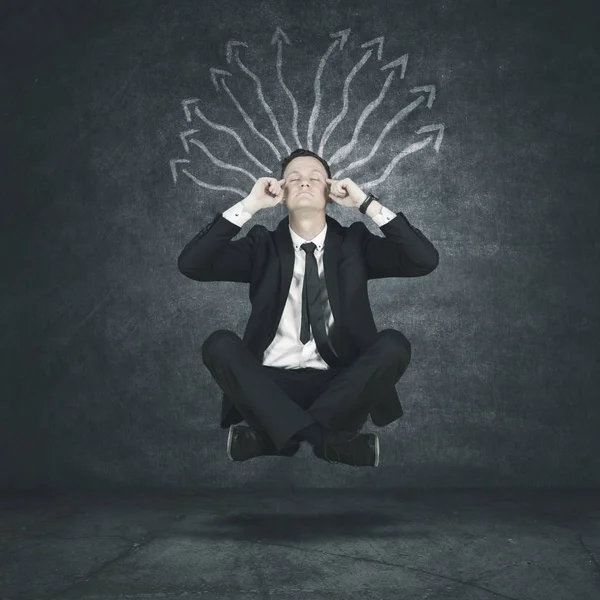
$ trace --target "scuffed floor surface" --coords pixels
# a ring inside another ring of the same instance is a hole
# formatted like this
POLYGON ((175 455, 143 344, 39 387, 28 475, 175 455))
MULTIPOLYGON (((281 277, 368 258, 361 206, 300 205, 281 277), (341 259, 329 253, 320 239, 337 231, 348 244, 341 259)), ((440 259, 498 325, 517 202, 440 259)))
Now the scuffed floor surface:
POLYGON ((0 501, 0 596, 1 600, 60 599, 228 600, 265 599, 321 600, 436 599, 486 600, 495 598, 529 600, 598 600, 600 596, 600 491, 424 490, 318 490, 226 490, 106 492, 3 492, 0 501))

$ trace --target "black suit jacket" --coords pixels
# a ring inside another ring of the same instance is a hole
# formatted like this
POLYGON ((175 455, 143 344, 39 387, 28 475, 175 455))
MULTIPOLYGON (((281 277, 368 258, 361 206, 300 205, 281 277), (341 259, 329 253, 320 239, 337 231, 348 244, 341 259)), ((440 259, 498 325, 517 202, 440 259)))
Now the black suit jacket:
MULTIPOLYGON (((368 297, 367 280, 391 277, 415 277, 427 275, 438 266, 439 252, 419 229, 411 225, 402 212, 380 228, 385 237, 372 234, 361 220, 345 227, 326 214, 327 230, 323 255, 326 285, 335 325, 329 333, 332 344, 345 365, 351 363, 375 341, 377 333, 368 297)), ((264 352, 274 339, 284 309, 292 279, 295 256, 287 215, 272 232, 261 225, 254 225, 245 237, 232 241, 241 229, 218 213, 213 221, 188 242, 178 257, 178 268, 183 275, 197 281, 229 281, 249 283, 249 298, 253 308, 242 340, 261 364, 264 352)), ((394 386, 369 413, 374 424, 383 426, 402 416, 403 411, 394 386)), ((224 393, 222 398, 221 427, 226 428, 243 418, 224 393)))

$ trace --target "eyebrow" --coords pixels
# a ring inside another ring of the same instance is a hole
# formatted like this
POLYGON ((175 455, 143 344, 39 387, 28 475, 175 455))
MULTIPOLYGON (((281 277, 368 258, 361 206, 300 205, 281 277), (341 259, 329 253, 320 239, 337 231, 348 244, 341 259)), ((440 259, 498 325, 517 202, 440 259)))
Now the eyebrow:
MULTIPOLYGON (((313 169, 312 171, 311 169, 311 173, 316 172, 322 175, 322 172, 317 169, 313 169)), ((293 171, 287 174, 289 175, 298 173, 299 175, 299 171, 293 171)))

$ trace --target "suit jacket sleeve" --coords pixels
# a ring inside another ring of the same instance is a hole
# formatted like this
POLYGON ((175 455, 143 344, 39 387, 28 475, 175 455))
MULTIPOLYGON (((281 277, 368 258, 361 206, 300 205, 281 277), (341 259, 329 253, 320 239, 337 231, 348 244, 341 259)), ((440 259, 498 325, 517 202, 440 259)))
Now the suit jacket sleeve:
POLYGON ((249 283, 251 278, 253 253, 258 226, 254 226, 245 237, 235 241, 231 241, 240 231, 241 227, 224 218, 222 213, 218 213, 211 223, 190 240, 185 246, 178 257, 178 269, 184 276, 197 281, 228 281, 249 283))
POLYGON ((391 277, 415 277, 427 275, 437 267, 439 262, 439 254, 437 250, 422 232, 411 224, 401 211, 395 218, 380 227, 385 236, 381 237, 373 234, 361 223, 365 230, 363 240, 363 250, 367 267, 368 279, 375 279, 391 277))

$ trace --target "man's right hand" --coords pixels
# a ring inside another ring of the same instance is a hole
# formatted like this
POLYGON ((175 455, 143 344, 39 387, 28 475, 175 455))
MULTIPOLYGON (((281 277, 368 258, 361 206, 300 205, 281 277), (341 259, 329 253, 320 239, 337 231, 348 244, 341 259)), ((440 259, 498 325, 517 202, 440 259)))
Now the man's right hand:
POLYGON ((282 187, 285 182, 285 178, 280 180, 270 177, 262 177, 257 179, 246 201, 250 203, 254 209, 259 210, 264 208, 273 207, 283 202, 283 192, 282 187))

